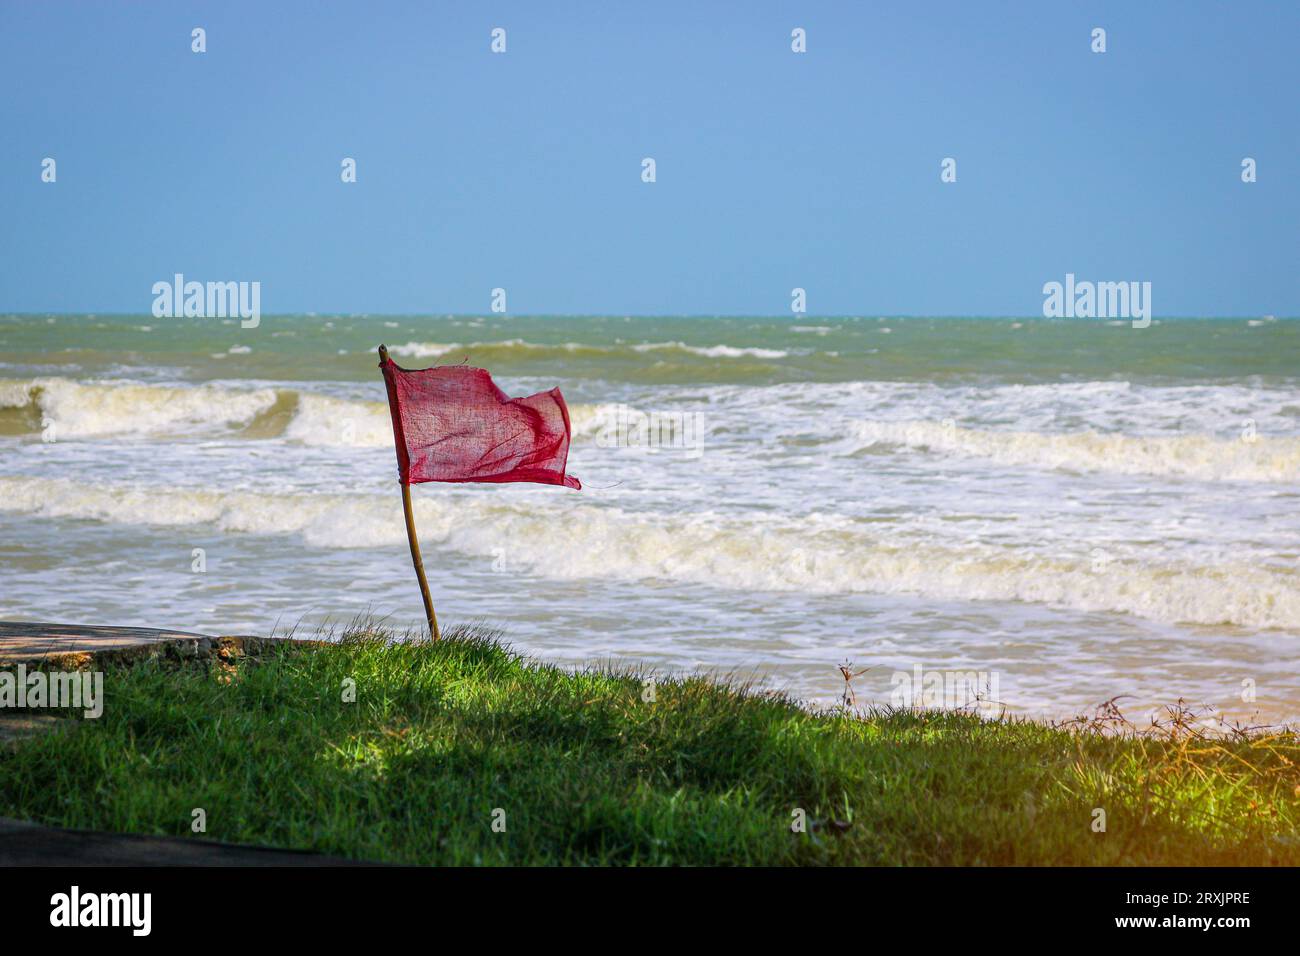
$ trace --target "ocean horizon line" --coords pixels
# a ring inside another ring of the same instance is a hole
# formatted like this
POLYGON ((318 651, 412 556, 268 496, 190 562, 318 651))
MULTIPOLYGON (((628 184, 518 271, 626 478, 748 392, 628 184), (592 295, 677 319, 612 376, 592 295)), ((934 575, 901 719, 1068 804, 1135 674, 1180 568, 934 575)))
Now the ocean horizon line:
MULTIPOLYGON (((459 312, 358 312, 323 310, 290 310, 261 313, 263 318, 291 317, 372 318, 382 319, 405 318, 455 319, 478 318, 529 319, 563 318, 572 319, 670 319, 675 320, 746 319, 799 322, 815 320, 845 321, 866 320, 918 320, 995 321, 999 320, 1091 323, 1108 321, 1108 317, 1048 316, 1037 314, 990 313, 974 314, 870 312, 854 313, 812 313, 793 315, 738 312, 722 313, 580 312, 494 312, 490 310, 459 312)), ((88 311, 0 310, 0 318, 64 317, 71 318, 129 318, 158 319, 147 311, 121 311, 99 310, 88 311)), ((1212 315, 1188 314, 1155 316, 1155 321, 1241 321, 1248 320, 1297 321, 1300 315, 1261 314, 1212 315)), ((213 316, 172 316, 171 320, 209 321, 213 316)))

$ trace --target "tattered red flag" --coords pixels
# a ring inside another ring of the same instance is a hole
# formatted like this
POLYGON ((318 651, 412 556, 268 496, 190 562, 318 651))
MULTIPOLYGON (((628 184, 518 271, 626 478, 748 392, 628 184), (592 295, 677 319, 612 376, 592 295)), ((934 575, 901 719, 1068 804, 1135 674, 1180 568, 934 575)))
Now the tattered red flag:
POLYGON ((487 370, 463 366, 444 366, 415 370, 400 368, 383 351, 381 363, 393 422, 400 480, 404 484, 427 482, 532 482, 582 488, 578 478, 565 474, 571 431, 567 406, 558 388, 521 398, 510 398, 496 386, 487 370))

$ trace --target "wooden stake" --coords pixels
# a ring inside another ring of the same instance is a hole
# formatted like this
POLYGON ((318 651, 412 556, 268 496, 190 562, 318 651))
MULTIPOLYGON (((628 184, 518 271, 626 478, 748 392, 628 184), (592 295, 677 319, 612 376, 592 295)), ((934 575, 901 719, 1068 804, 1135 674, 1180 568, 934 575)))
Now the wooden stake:
MULTIPOLYGON (((420 550, 414 519, 409 482, 400 481, 402 493, 404 516, 412 562, 417 576, 425 609, 430 635, 433 640, 440 640, 440 633, 434 609, 432 604, 420 550)), ((379 348, 381 367, 387 363, 389 357, 385 346, 381 344, 379 348)), ((396 430, 398 410, 394 406, 391 410, 393 415, 396 430)), ((400 433, 395 431, 395 439, 400 442, 400 433)))
POLYGON ((411 556, 418 580, 426 613, 430 634, 435 641, 440 639, 440 633, 428 586, 415 527, 411 498, 410 485, 406 483, 401 483, 405 521, 411 556))

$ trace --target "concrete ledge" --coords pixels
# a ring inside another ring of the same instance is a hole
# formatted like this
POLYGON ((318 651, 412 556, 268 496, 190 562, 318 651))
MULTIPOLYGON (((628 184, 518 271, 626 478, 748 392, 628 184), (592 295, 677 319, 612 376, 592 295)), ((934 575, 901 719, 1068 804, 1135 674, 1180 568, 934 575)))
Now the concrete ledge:
POLYGON ((317 641, 299 641, 289 638, 269 638, 246 635, 212 636, 189 632, 143 628, 0 621, 0 666, 8 667, 20 664, 65 670, 87 669, 92 663, 124 663, 148 657, 162 655, 180 659, 229 659, 244 656, 257 656, 264 648, 289 643, 306 645, 321 644, 317 641))

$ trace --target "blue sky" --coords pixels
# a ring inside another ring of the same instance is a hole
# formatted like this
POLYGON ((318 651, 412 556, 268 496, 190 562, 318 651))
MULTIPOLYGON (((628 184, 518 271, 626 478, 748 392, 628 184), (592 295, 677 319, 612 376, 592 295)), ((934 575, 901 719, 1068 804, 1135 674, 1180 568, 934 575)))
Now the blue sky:
POLYGON ((1152 281, 1155 315, 1300 315, 1300 3, 650 3, 575 2, 469 3, 0 3, 0 310, 148 312, 153 283, 183 271, 189 279, 261 281, 263 312, 486 312, 493 287, 505 287, 511 313, 788 314, 792 287, 806 288, 809 314, 1039 314, 1044 283, 1072 272, 1082 279, 1152 281), (342 157, 357 159, 358 183, 340 182, 342 157), (490 30, 506 28, 507 53, 490 53, 490 30), (1256 158, 1259 182, 1241 183, 1240 161, 1256 158), (957 183, 940 183, 942 158, 957 159, 957 183), (208 52, 190 52, 192 27, 206 28, 208 52), (808 53, 790 52, 792 28, 806 28, 808 53), (1090 52, 1090 31, 1107 29, 1107 53, 1090 52), (56 158, 57 183, 41 183, 41 160, 56 158), (642 158, 656 159, 657 183, 641 182, 642 158))

